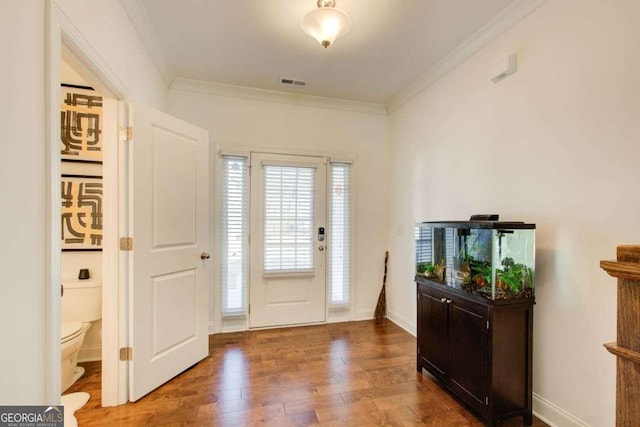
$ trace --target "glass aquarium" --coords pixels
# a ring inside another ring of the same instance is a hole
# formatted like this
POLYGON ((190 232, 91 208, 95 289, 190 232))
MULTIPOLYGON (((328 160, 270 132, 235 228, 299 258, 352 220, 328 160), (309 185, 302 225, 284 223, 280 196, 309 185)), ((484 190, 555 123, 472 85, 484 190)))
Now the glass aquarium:
POLYGON ((425 222, 417 225, 415 232, 416 260, 416 276, 492 300, 534 297, 535 249, 535 224, 528 224, 521 222, 487 221, 450 221, 448 222, 425 222))

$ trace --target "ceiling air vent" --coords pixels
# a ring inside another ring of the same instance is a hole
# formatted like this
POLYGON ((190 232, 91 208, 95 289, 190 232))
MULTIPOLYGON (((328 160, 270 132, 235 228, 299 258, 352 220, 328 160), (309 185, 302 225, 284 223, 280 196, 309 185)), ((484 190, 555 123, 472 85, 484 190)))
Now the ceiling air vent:
POLYGON ((282 77, 280 81, 281 84, 285 85, 298 86, 302 87, 306 86, 307 82, 306 81, 290 78, 282 77))

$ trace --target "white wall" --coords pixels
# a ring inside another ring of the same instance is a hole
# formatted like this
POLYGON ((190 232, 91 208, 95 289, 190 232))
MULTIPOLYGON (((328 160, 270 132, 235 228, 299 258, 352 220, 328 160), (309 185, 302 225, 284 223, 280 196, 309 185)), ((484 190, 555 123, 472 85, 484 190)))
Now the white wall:
MULTIPOLYGON (((50 184, 46 171, 45 157, 47 150, 45 142, 45 1, 2 1, 2 12, 0 16, 0 47, 11 66, 0 67, 0 78, 4 86, 3 101, 0 105, 0 124, 2 131, 0 162, 1 193, 4 205, 0 219, 4 226, 0 248, 0 268, 2 275, 0 290, 0 331, 4 342, 9 343, 0 354, 0 404, 36 404, 53 403, 46 400, 45 343, 45 296, 49 286, 59 286, 59 278, 52 278, 55 283, 47 285, 46 222, 45 214, 48 201, 45 193, 50 184)), ((127 86, 130 99, 162 108, 166 94, 159 75, 121 6, 117 0, 94 0, 90 2, 58 0, 65 14, 80 31, 89 45, 111 65, 113 73, 127 86)))
MULTIPOLYGON (((600 345, 615 338, 615 282, 598 268, 598 260, 614 257, 616 244, 640 242, 640 202, 637 139, 640 108, 640 58, 634 54, 640 30, 635 23, 640 7, 636 0, 553 0, 389 117, 391 152, 386 147, 386 118, 382 116, 171 91, 168 104, 171 113, 210 130, 213 142, 279 148, 351 152, 356 156, 356 237, 357 314, 371 314, 380 287, 381 261, 389 229, 391 260, 388 294, 390 314, 400 323, 415 329, 415 294, 412 279, 412 229, 414 221, 465 218, 472 213, 498 212, 506 219, 519 219, 538 223, 537 295, 534 360, 534 392, 591 426, 614 425, 614 359, 600 345), (488 81, 493 64, 515 50, 520 54, 520 71, 496 86, 488 81), (387 191, 388 166, 393 185, 387 191), (391 211, 389 228, 386 219, 387 203, 391 211)), ((44 299, 46 283, 45 224, 46 198, 44 110, 44 2, 4 1, 0 17, 0 46, 11 67, 0 67, 0 76, 8 96, 0 107, 0 125, 4 137, 0 159, 1 192, 5 205, 1 218, 5 226, 0 247, 0 267, 4 275, 0 289, 0 322, 3 340, 21 351, 0 351, 0 404, 45 404, 44 340, 44 299)), ((130 99, 163 109, 166 93, 159 74, 117 0, 55 0, 67 16, 129 89, 130 99)))
POLYGON ((640 243, 640 150, 638 146, 640 107, 640 56, 636 55, 640 31, 636 18, 640 15, 640 3, 633 0, 555 0, 548 3, 390 116, 390 245, 392 254, 388 292, 391 315, 399 322, 415 329, 415 304, 412 227, 415 222, 429 220, 465 219, 473 213, 500 213, 502 218, 537 223, 537 268, 534 343, 534 405, 537 411, 560 425, 614 426, 615 360, 601 345, 615 340, 616 282, 599 268, 599 260, 615 258, 616 245, 640 243), (490 81, 492 65, 514 51, 519 53, 519 72, 496 85, 490 81))
POLYGON ((96 50, 102 59, 127 88, 127 95, 130 100, 143 103, 161 110, 165 107, 166 87, 161 77, 125 11, 118 0, 55 0, 64 14, 84 37, 89 45, 96 50))
POLYGON ((2 276, 0 287, 0 326, 5 344, 0 352, 0 404, 33 404, 44 403, 44 309, 46 259, 45 248, 45 186, 44 69, 44 7, 42 2, 25 2, 3 1, 0 16, 0 44, 5 60, 5 66, 0 67, 0 80, 3 85, 3 100, 0 104, 0 128, 3 132, 0 147, 0 192, 3 200, 0 221, 3 225, 0 249, 0 269, 2 276))
MULTIPOLYGON (((381 286, 384 254, 387 240, 387 133, 387 115, 336 110, 222 96, 174 90, 169 90, 168 109, 170 113, 189 122, 209 130, 212 143, 230 147, 237 146, 292 150, 299 152, 343 153, 355 158, 354 171, 356 216, 354 221, 355 231, 355 306, 348 318, 371 318, 381 286)), ((215 309, 219 300, 219 276, 211 293, 216 302, 215 309)), ((219 221, 215 221, 215 227, 219 226, 219 221)))

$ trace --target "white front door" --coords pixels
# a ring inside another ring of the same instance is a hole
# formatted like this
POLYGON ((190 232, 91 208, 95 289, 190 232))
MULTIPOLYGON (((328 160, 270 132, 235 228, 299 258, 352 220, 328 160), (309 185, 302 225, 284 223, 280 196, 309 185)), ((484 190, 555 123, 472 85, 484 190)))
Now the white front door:
POLYGON ((325 321, 326 292, 325 269, 326 241, 320 231, 326 227, 326 163, 323 157, 253 153, 251 160, 250 300, 249 326, 253 328, 319 322, 325 321))
POLYGON ((131 221, 128 225, 133 241, 130 270, 129 307, 130 343, 133 351, 129 380, 129 400, 135 401, 207 356, 208 352, 208 289, 211 266, 206 254, 209 250, 209 234, 208 221, 209 207, 208 132, 156 110, 137 105, 133 109, 133 140, 130 144, 132 156, 128 169, 131 221))

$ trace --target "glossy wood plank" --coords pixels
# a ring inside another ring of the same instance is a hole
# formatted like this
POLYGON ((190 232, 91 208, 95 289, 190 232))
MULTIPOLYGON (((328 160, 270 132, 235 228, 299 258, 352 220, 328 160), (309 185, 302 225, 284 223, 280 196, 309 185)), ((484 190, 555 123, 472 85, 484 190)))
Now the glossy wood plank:
MULTIPOLYGON (((210 356, 137 402, 110 408, 100 408, 100 362, 85 363, 86 374, 68 392, 88 391, 92 400, 76 414, 80 427, 109 425, 126 426, 161 425, 190 426, 251 426, 258 425, 281 426, 358 426, 381 425, 408 426, 482 426, 481 422, 440 387, 437 381, 427 374, 415 373, 416 339, 388 320, 379 326, 372 321, 364 321, 215 335, 210 337, 210 356)), ((501 425, 507 426, 521 426, 522 419, 512 419, 501 425)), ((547 426, 539 420, 534 419, 534 427, 547 426)))
POLYGON ((619 245, 616 250, 617 260, 620 261, 627 262, 640 263, 640 245, 619 245))
POLYGON ((605 270, 610 276, 621 279, 627 279, 632 281, 636 281, 640 280, 640 263, 634 262, 625 262, 613 261, 601 260, 600 263, 601 268, 605 270))
POLYGON ((640 365, 640 353, 635 351, 630 350, 626 348, 616 345, 616 343, 605 343, 604 346, 609 352, 621 358, 623 358, 632 362, 640 365))

